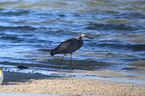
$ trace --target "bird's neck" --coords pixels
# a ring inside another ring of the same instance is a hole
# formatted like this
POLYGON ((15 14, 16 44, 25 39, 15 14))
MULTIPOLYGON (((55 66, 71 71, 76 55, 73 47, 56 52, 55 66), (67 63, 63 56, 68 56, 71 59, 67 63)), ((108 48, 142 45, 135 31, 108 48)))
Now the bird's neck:
POLYGON ((82 40, 82 37, 80 36, 76 37, 79 39, 77 40, 82 40))

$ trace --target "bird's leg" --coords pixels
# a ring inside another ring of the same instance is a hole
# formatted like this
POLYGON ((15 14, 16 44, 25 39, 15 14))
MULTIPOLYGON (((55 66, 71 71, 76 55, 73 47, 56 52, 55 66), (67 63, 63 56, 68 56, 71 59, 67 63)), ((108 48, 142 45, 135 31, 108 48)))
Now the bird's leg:
POLYGON ((60 69, 60 67, 64 57, 65 57, 66 53, 65 53, 61 60, 61 61, 59 65, 58 69, 60 69))
POLYGON ((72 59, 72 53, 70 53, 70 60, 72 69, 73 71, 72 59))

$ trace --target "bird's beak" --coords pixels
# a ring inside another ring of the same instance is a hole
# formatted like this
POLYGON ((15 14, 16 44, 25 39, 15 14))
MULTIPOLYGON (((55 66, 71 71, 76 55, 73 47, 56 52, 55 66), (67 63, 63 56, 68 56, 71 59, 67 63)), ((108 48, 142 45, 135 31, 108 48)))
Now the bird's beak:
POLYGON ((93 39, 93 38, 86 36, 86 38, 93 39))

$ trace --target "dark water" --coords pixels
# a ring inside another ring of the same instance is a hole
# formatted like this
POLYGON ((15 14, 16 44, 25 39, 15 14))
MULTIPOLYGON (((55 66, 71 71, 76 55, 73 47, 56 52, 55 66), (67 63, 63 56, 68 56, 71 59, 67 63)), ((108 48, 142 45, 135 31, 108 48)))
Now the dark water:
MULTIPOLYGON (((83 33, 93 38, 93 40, 88 39, 84 39, 84 44, 82 48, 73 54, 73 62, 75 70, 87 70, 94 71, 105 70, 118 72, 126 74, 140 76, 144 77, 145 69, 145 5, 145 0, 1 0, 0 3, 0 60, 1 68, 14 68, 19 65, 23 65, 28 66, 32 68, 38 67, 43 70, 57 70, 58 65, 62 56, 58 54, 58 55, 51 57, 49 53, 49 50, 54 48, 60 43, 70 38, 75 37, 83 33)), ((62 66, 62 70, 70 70, 69 55, 67 55, 64 61, 62 66)))

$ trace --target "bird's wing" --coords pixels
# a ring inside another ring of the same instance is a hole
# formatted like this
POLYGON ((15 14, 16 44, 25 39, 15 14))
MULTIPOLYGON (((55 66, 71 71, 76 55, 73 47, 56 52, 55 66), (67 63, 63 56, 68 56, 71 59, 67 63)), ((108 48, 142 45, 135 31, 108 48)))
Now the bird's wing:
POLYGON ((60 53, 71 53, 77 50, 77 45, 78 47, 79 41, 77 39, 73 38, 71 39, 70 39, 61 43, 61 44, 56 47, 53 51, 55 54, 60 53))

